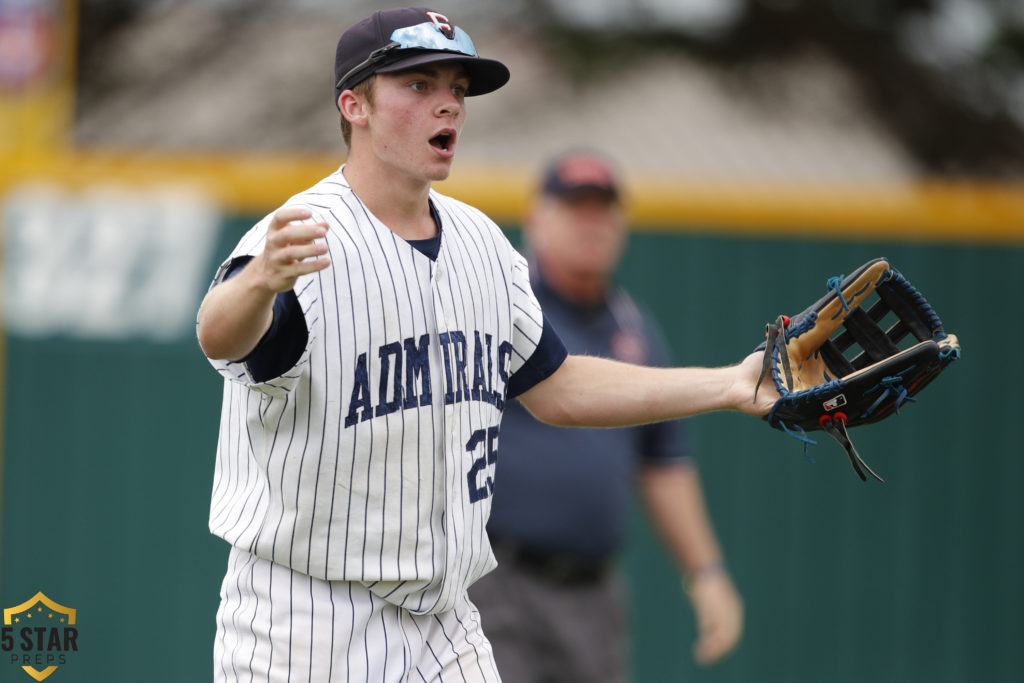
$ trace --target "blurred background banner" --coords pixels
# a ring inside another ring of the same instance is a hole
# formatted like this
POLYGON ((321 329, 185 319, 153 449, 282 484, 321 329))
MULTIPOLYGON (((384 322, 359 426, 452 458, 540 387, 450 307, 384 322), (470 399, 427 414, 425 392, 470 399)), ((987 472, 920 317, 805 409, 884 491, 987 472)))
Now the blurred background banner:
MULTIPOLYGON (((980 0, 889 1, 634 0, 627 2, 453 1, 437 8, 469 31, 482 53, 509 63, 514 77, 505 90, 472 101, 455 171, 438 189, 484 209, 519 242, 518 224, 536 169, 552 152, 575 143, 601 147, 624 165, 635 229, 618 278, 662 321, 677 363, 730 364, 758 343, 765 322, 806 303, 814 288, 876 256, 886 256, 926 296, 963 345, 965 357, 897 417, 857 433, 858 450, 888 482, 866 486, 853 477, 842 451, 823 440, 804 457, 801 443, 752 420, 724 413, 695 418, 690 426, 712 517, 748 611, 744 642, 729 660, 709 670, 695 668, 689 653, 694 634, 690 607, 638 510, 625 566, 632 590, 633 668, 637 681, 1018 681, 1024 671, 1024 454, 1016 431, 1024 323, 1015 295, 1024 288, 1024 12, 1014 3, 980 0)), ((217 265, 247 227, 345 160, 331 93, 331 64, 338 33, 380 3, 96 0, 0 0, 0 224, 3 248, 0 422, 0 606, 18 606, 39 592, 77 612, 78 651, 0 652, 0 681, 28 680, 21 667, 64 656, 53 681, 211 681, 214 621, 228 548, 206 530, 222 384, 194 342, 194 314, 217 265)))
POLYGON ((166 187, 160 192, 97 184, 82 192, 69 192, 57 186, 20 187, 7 195, 4 209, 6 322, 9 333, 29 337, 67 336, 79 339, 179 341, 192 335, 196 307, 221 222, 220 212, 201 198, 166 187))

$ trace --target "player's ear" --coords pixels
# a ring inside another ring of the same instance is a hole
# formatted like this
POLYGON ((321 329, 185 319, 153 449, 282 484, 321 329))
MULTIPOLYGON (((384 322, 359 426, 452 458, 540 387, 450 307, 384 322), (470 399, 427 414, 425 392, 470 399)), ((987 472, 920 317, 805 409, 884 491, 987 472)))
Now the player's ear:
POLYGON ((339 96, 338 101, 338 107, 342 116, 346 118, 352 125, 361 127, 366 125, 368 109, 368 104, 365 97, 356 94, 352 89, 343 91, 339 96))

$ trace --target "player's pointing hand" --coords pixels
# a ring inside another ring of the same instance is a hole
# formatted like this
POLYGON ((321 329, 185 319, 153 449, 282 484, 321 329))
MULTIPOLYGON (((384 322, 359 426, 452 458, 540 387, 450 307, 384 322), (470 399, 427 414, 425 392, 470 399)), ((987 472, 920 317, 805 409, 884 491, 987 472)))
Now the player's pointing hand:
POLYGON ((264 251, 255 257, 253 265, 259 272, 261 282, 269 289, 276 292, 286 291, 292 288, 300 276, 326 269, 330 264, 327 244, 321 240, 326 236, 329 227, 323 222, 311 222, 312 214, 309 209, 298 207, 286 207, 277 211, 269 224, 264 251))

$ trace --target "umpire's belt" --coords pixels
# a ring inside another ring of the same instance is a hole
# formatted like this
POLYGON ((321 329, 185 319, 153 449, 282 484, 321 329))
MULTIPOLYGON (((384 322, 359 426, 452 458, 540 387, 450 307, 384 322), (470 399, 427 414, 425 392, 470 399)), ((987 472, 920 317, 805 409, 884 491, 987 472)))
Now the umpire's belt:
POLYGON ((491 542, 495 555, 499 562, 507 562, 515 564, 522 570, 550 582, 564 585, 594 583, 607 576, 611 571, 613 564, 611 558, 594 558, 566 552, 555 552, 526 547, 507 540, 492 537, 491 542))

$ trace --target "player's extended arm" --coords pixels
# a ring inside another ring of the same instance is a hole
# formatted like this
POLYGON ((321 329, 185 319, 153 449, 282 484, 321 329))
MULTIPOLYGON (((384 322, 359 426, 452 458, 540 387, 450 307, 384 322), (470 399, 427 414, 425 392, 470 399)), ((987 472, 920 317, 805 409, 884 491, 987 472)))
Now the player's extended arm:
POLYGON ((667 465, 652 464, 643 468, 638 476, 638 484, 653 525, 684 578, 683 583, 694 610, 698 633, 693 649, 694 659, 701 665, 713 664, 734 649, 741 637, 743 628, 743 603, 724 565, 723 556, 708 513, 698 470, 692 462, 667 465))
POLYGON ((323 269, 330 265, 327 244, 313 241, 325 237, 328 227, 323 223, 302 222, 312 218, 309 209, 293 207, 281 209, 275 213, 268 228, 265 249, 248 263, 239 274, 212 288, 203 300, 199 310, 197 335, 204 353, 211 359, 237 360, 246 356, 256 345, 269 328, 272 321, 274 299, 277 293, 291 289, 298 277, 323 269))
POLYGON ((570 355, 554 373, 521 395, 519 399, 534 416, 545 423, 563 426, 612 427, 642 424, 718 410, 732 409, 758 416, 767 414, 779 396, 769 382, 762 384, 756 402, 752 401, 762 363, 762 353, 753 353, 737 365, 717 368, 662 368, 638 366, 598 357, 570 355))

